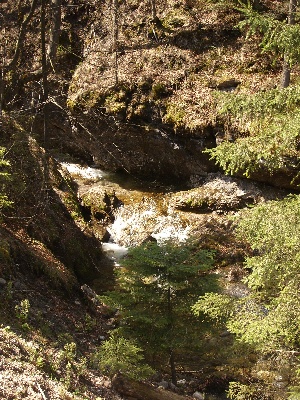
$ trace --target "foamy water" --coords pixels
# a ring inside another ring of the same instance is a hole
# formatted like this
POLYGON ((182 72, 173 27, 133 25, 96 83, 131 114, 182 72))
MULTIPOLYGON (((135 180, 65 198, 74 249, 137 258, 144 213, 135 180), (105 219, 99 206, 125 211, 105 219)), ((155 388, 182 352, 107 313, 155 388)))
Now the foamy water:
POLYGON ((95 181, 103 179, 104 177, 108 175, 108 174, 101 170, 96 168, 80 166, 80 165, 73 163, 62 162, 61 165, 73 176, 77 176, 83 179, 91 180, 95 180, 95 181))
POLYGON ((172 214, 162 215, 159 207, 156 207, 154 200, 141 203, 135 207, 133 206, 123 207, 118 210, 115 215, 115 221, 108 229, 114 242, 126 247, 132 247, 138 245, 151 236, 156 239, 158 243, 162 243, 167 240, 184 241, 188 239, 191 228, 183 224, 182 221, 176 212, 170 213, 172 214))
MULTIPOLYGON (((103 251, 108 257, 116 262, 126 255, 129 247, 137 246, 151 236, 157 240, 158 244, 162 243, 167 240, 184 241, 188 239, 190 232, 190 227, 183 224, 181 219, 174 209, 166 209, 162 210, 161 203, 159 207, 157 198, 153 198, 145 196, 143 199, 135 204, 129 204, 122 207, 115 211, 115 221, 107 228, 111 236, 111 241, 102 244, 103 251)), ((62 167, 66 169, 73 177, 95 182, 106 181, 109 174, 99 169, 90 167, 85 167, 78 164, 66 162, 61 162, 62 167)))
POLYGON ((112 242, 106 242, 108 243, 103 243, 102 246, 103 251, 106 255, 106 256, 115 261, 117 261, 119 260, 127 254, 128 250, 128 248, 124 247, 112 242))

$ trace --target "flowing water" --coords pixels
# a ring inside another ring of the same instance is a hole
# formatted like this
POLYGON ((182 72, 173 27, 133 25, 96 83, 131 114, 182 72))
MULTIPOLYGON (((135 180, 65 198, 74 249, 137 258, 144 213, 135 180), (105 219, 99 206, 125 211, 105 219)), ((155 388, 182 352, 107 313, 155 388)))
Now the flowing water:
POLYGON ((67 169, 71 175, 79 185, 79 192, 84 193, 90 192, 99 193, 103 190, 110 192, 114 192, 123 205, 114 211, 114 221, 107 225, 107 230, 110 236, 110 240, 103 244, 103 250, 110 258, 114 257, 118 259, 125 254, 128 247, 136 246, 146 240, 150 237, 155 238, 158 242, 168 239, 172 239, 182 241, 187 239, 191 230, 186 218, 182 213, 178 212, 168 205, 168 194, 175 191, 174 187, 164 187, 158 186, 154 183, 149 183, 141 182, 129 176, 107 173, 96 168, 86 167, 82 167, 76 164, 68 163, 62 163, 63 168, 67 169))
MULTIPOLYGON (((106 192, 114 192, 122 205, 113 211, 113 218, 106 222, 107 235, 105 241, 102 237, 102 247, 107 259, 107 270, 111 273, 114 266, 118 265, 119 261, 127 252, 129 248, 150 239, 159 242, 169 239, 183 241, 196 232, 208 230, 210 225, 215 229, 215 225, 218 220, 218 215, 211 213, 196 213, 179 211, 170 200, 172 195, 182 188, 158 186, 154 183, 147 183, 136 180, 129 176, 107 173, 96 168, 84 167, 69 163, 62 163, 62 168, 67 169, 77 183, 80 196, 91 192, 96 200, 106 192)), ((226 292, 242 298, 248 294, 245 286, 238 282, 228 281, 226 292)), ((95 280, 89 284, 100 294, 103 289, 103 275, 99 281, 95 280)), ((206 399, 216 400, 225 399, 225 395, 211 396, 206 399)), ((101 226, 104 222, 98 222, 101 226)), ((220 273, 224 274, 224 270, 220 273)))
MULTIPOLYGON (((219 222, 225 218, 214 212, 200 214, 186 211, 179 211, 170 200, 172 195, 183 189, 172 186, 159 186, 155 183, 141 182, 128 175, 108 173, 97 168, 83 167, 77 164, 67 163, 62 163, 62 167, 69 172, 78 184, 80 194, 93 193, 94 202, 106 192, 114 192, 123 205, 113 210, 113 221, 98 222, 94 225, 95 235, 99 230, 98 236, 102 243, 102 247, 107 259, 106 269, 108 275, 112 273, 113 265, 118 264, 120 259, 125 255, 130 247, 137 246, 145 241, 155 239, 158 243, 170 239, 177 241, 185 241, 190 235, 207 233, 211 234, 219 222), (106 232, 105 239, 103 239, 103 232, 106 232)), ((243 283, 228 280, 226 292, 238 297, 244 297, 249 293, 243 283)), ((93 286, 101 291, 104 282, 99 278, 99 282, 93 282, 93 286)), ((227 274, 226 268, 222 269, 221 274, 227 274)))

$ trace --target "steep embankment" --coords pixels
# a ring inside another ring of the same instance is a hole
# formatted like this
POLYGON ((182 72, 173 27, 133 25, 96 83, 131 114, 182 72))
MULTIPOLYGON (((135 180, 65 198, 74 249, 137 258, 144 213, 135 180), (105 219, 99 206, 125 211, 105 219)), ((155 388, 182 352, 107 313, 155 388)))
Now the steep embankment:
MULTIPOLYGON (((282 64, 281 59, 272 57, 270 52, 261 53, 259 35, 252 35, 248 40, 237 24, 246 17, 234 1, 221 2, 200 0, 195 1, 181 0, 164 1, 156 0, 156 16, 151 15, 151 1, 120 2, 118 9, 114 11, 109 2, 83 1, 77 0, 75 4, 62 3, 61 33, 55 63, 49 70, 48 77, 49 100, 46 109, 48 117, 47 136, 44 135, 42 113, 38 113, 29 123, 28 127, 39 143, 56 152, 68 153, 83 161, 96 164, 102 168, 115 171, 126 171, 138 177, 147 179, 191 181, 218 169, 203 150, 214 147, 225 140, 235 141, 241 134, 234 123, 219 114, 223 104, 219 96, 232 93, 251 94, 273 88, 279 84, 282 64)), ((5 78, 5 89, 4 104, 7 109, 14 109, 22 103, 22 123, 34 109, 42 112, 41 55, 38 19, 40 11, 37 7, 28 26, 19 61, 5 78)), ((18 16, 29 11, 29 7, 18 8, 9 1, 6 7, 7 18, 1 34, 8 38, 4 59, 7 66, 14 58, 14 39, 19 29, 18 16)), ((286 169, 271 175, 262 168, 253 178, 281 186, 288 186, 298 171, 286 169)), ((282 20, 287 12, 282 2, 265 0, 252 2, 258 9, 266 11, 282 20)), ((249 135, 246 129, 241 135, 249 135)), ((50 17, 46 22, 51 25, 50 17)))
MULTIPOLYGON (((59 172, 57 162, 46 153, 30 135, 12 120, 4 115, 1 129, 2 143, 7 149, 6 159, 10 162, 9 172, 11 180, 6 183, 6 193, 9 199, 13 202, 13 206, 5 211, 3 225, 13 236, 17 231, 20 238, 28 248, 30 254, 30 243, 34 244, 31 253, 38 254, 39 250, 42 255, 44 246, 48 249, 50 260, 57 260, 57 267, 44 266, 49 271, 43 271, 53 275, 53 279, 71 285, 88 275, 95 275, 100 270, 102 251, 99 243, 87 230, 83 232, 82 227, 83 223, 76 193, 76 187, 70 178, 64 177, 59 172), (60 270, 59 264, 64 265, 66 269, 60 270), (69 278, 64 275, 64 271, 69 278)), ((42 266, 36 268, 43 270, 42 266)))
MULTIPOLYGON (((106 5, 97 5, 86 29, 88 33, 82 40, 84 58, 75 70, 69 85, 67 104, 72 115, 76 117, 76 145, 81 144, 92 156, 94 162, 103 168, 111 170, 124 170, 143 178, 170 180, 194 181, 197 177, 216 170, 216 166, 203 151, 216 145, 225 139, 233 140, 238 134, 233 126, 225 130, 226 121, 220 117, 220 94, 236 92, 249 94, 275 87, 280 81, 280 63, 273 62, 269 54, 262 55, 259 50, 259 36, 254 36, 248 41, 236 25, 245 17, 231 2, 216 3, 204 1, 191 2, 185 1, 156 2, 157 17, 153 20, 150 15, 150 2, 121 3, 118 12, 118 39, 115 38, 116 30, 112 22, 113 11, 106 5)), ((254 178, 282 186, 289 186, 292 178, 282 171, 272 176, 266 171, 261 171, 254 178)), ((276 14, 282 11, 276 2, 261 2, 261 6, 276 14)))
POLYGON ((71 179, 60 174, 56 162, 38 145, 36 141, 11 118, 3 114, 0 128, 1 142, 7 149, 6 158, 10 163, 8 170, 10 178, 2 188, 13 203, 11 207, 3 210, 0 231, 0 302, 1 306, 0 321, 0 360, 1 366, 0 379, 1 383, 0 398, 7 399, 23 398, 32 399, 43 398, 60 399, 65 398, 80 399, 84 398, 95 399, 101 395, 110 400, 119 398, 108 386, 106 379, 91 367, 91 355, 100 344, 109 329, 109 322, 81 285, 84 280, 97 276, 101 280, 110 279, 103 270, 103 256, 100 243, 88 229, 81 216, 74 183, 71 179), (79 395, 73 396, 74 390, 79 395))

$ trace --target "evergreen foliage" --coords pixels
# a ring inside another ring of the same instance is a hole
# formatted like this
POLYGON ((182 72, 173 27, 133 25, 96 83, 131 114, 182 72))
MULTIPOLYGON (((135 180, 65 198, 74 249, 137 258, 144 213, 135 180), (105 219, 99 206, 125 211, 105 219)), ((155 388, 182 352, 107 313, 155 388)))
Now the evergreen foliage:
MULTIPOLYGON (((238 340, 251 346, 261 353, 268 354, 281 354, 283 359, 292 359, 291 364, 299 364, 296 358, 300 348, 300 300, 299 296, 300 286, 299 264, 300 244, 300 196, 291 196, 282 201, 274 201, 256 207, 242 214, 237 231, 238 235, 244 240, 250 243, 256 255, 246 259, 245 267, 251 271, 245 281, 251 290, 249 295, 242 298, 231 298, 227 295, 217 294, 209 294, 201 297, 192 310, 198 315, 203 313, 218 321, 226 321, 227 329, 236 335, 238 340)), ((299 384, 299 377, 295 374, 290 378, 295 385, 299 384)))
POLYGON ((193 336, 199 335, 199 330, 195 329, 198 323, 190 310, 191 305, 195 302, 199 294, 216 289, 214 275, 206 273, 213 267, 213 255, 211 251, 201 250, 193 243, 176 244, 169 242, 159 245, 155 242, 148 242, 138 247, 130 249, 128 256, 122 263, 122 267, 117 270, 117 289, 103 298, 105 302, 116 307, 120 310, 122 324, 121 328, 124 334, 136 338, 148 355, 174 358, 174 352, 181 348, 191 349, 193 341, 193 336))
POLYGON ((144 358, 142 354, 142 349, 138 347, 134 341, 126 339, 118 334, 120 333, 116 330, 111 333, 110 338, 103 343, 93 358, 97 363, 99 368, 101 369, 111 377, 118 373, 121 373, 130 378, 139 380, 144 379, 152 375, 154 372, 149 366, 144 363, 144 358))
POLYGON ((288 162, 290 166, 296 165, 297 159, 299 155, 298 148, 299 137, 300 115, 298 107, 300 102, 300 86, 283 89, 274 89, 267 91, 262 91, 252 95, 240 94, 221 94, 218 113, 225 127, 227 136, 233 131, 240 131, 239 137, 234 141, 224 141, 217 147, 207 151, 226 172, 231 174, 242 171, 247 177, 260 168, 265 168, 272 172, 280 168, 285 167, 288 162))
POLYGON ((5 154, 6 150, 4 147, 0 147, 0 211, 4 208, 12 205, 12 201, 9 201, 8 197, 5 193, 6 191, 6 187, 7 179, 8 181, 10 174, 9 176, 8 168, 10 164, 5 158, 5 154))
POLYGON ((239 28, 247 31, 247 38, 254 36, 252 35, 261 34, 262 39, 260 44, 263 52, 269 52, 276 57, 282 57, 284 53, 286 59, 290 65, 294 64, 300 60, 300 26, 287 24, 286 21, 277 20, 273 15, 262 14, 253 10, 252 6, 249 1, 248 4, 238 9, 244 14, 246 18, 238 24, 239 28))
MULTIPOLYGON (((289 163, 291 167, 296 165, 298 157, 299 128, 300 116, 298 108, 300 99, 298 86, 282 90, 274 89, 259 92, 255 94, 220 94, 219 99, 218 117, 225 128, 225 137, 232 137, 232 141, 224 141, 214 149, 208 151, 227 174, 244 173, 248 178, 255 170, 266 169, 271 172, 284 167, 289 163)), ((300 60, 300 26, 296 24, 288 24, 284 21, 278 20, 274 16, 254 11, 250 3, 244 6, 241 1, 240 11, 244 14, 245 19, 239 23, 239 28, 247 31, 247 38, 260 35, 262 52, 267 52, 277 58, 284 58, 286 64, 290 67, 300 60)))

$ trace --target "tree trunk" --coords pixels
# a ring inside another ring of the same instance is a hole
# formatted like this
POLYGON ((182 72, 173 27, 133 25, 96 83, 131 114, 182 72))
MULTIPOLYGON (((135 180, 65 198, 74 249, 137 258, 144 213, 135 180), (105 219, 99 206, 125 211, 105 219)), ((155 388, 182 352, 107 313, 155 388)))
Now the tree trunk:
MULTIPOLYGON (((171 374, 171 379, 173 384, 177 386, 177 380, 176 369, 174 353, 172 346, 169 350, 169 362, 171 374)), ((171 332, 173 329, 173 319, 172 304, 171 291, 171 287, 169 287, 168 290, 168 320, 169 318, 168 328, 171 332)))
POLYGON ((45 22, 46 8, 46 0, 42 0, 41 3, 41 49, 42 71, 42 76, 43 92, 42 101, 43 105, 44 121, 44 147, 47 148, 47 134, 48 128, 47 130, 48 117, 47 113, 48 87, 48 70, 47 65, 46 42, 46 26, 45 22))
POLYGON ((3 106, 4 100, 4 77, 5 59, 5 54, 6 52, 5 45, 4 43, 2 47, 1 45, 1 61, 0 80, 0 118, 2 115, 3 106))
POLYGON ((12 70, 17 64, 19 56, 23 43, 25 37, 26 31, 27 26, 31 19, 37 6, 38 2, 38 0, 32 0, 31 7, 29 13, 26 18, 25 17, 23 21, 21 24, 17 41, 15 51, 13 58, 7 67, 6 70, 12 70))
POLYGON ((117 86, 119 81, 118 76, 118 38, 119 34, 118 27, 118 0, 113 0, 113 42, 114 60, 115 78, 115 82, 117 86))
MULTIPOLYGON (((291 72, 291 68, 290 61, 287 56, 285 53, 284 60, 282 78, 282 87, 285 88, 289 86, 290 82, 291 72)), ((290 25, 294 25, 295 23, 295 19, 297 7, 297 0, 290 0, 289 5, 288 24, 290 25)))
POLYGON ((291 69, 290 64, 286 57, 284 57, 283 67, 282 78, 282 85, 281 83, 282 88, 285 88, 289 86, 290 82, 291 73, 291 69))
POLYGON ((52 68, 54 70, 55 59, 56 57, 60 34, 61 24, 61 8, 62 0, 51 0, 51 26, 49 39, 48 52, 48 58, 52 68))
POLYGON ((150 0, 151 5, 151 9, 152 19, 154 22, 157 18, 156 5, 155 0, 150 0))
POLYGON ((4 86, 4 70, 3 66, 1 66, 0 77, 0 119, 2 116, 3 102, 4 86))

